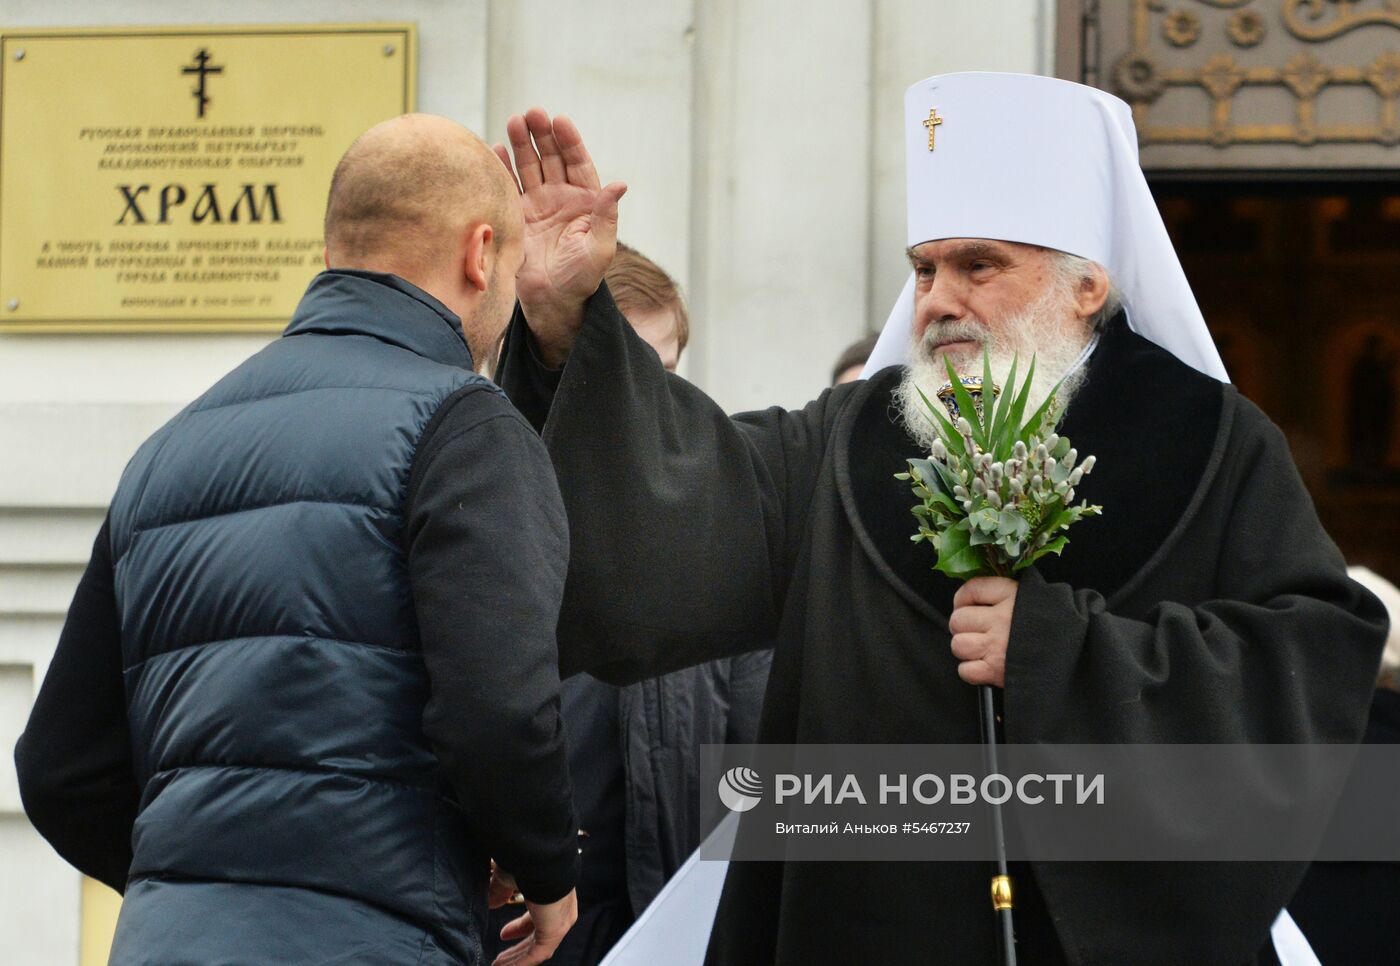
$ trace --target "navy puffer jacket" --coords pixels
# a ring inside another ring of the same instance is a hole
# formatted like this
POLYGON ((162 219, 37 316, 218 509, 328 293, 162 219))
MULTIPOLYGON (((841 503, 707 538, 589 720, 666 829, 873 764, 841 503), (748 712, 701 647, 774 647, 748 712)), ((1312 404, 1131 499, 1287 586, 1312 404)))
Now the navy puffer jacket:
POLYGON ((316 278, 284 334, 201 396, 143 445, 124 473, 110 512, 128 711, 137 778, 144 791, 133 835, 134 861, 113 951, 113 963, 475 963, 479 959, 486 859, 473 848, 420 725, 428 690, 401 540, 405 495, 415 448, 436 409, 454 392, 478 380, 457 321, 419 290, 391 276, 331 271, 316 278))

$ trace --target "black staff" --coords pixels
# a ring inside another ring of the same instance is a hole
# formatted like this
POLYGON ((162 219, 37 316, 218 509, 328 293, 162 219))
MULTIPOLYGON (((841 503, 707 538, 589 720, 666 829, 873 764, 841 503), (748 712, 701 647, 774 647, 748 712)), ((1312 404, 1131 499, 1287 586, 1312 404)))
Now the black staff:
MULTIPOLYGON (((1007 867, 1005 836, 1000 803, 992 803, 990 807, 995 855, 996 872, 991 881, 991 896, 993 908, 998 921, 1002 966, 1016 966, 1012 886, 1007 867)), ((978 686, 984 766, 987 774, 1000 773, 997 752, 998 741, 993 688, 990 684, 978 686)))
MULTIPOLYGON (((1007 869, 1005 837, 1000 803, 990 803, 996 869, 990 891, 993 909, 998 921, 1001 966, 1016 966, 1012 884, 1007 869)), ((978 688, 984 771, 988 774, 999 774, 997 747, 998 741, 993 686, 981 684, 978 688)), ((978 419, 983 419, 983 379, 964 378, 960 381, 974 401, 978 419)), ((960 415, 951 381, 936 393, 954 420, 960 415)), ((1001 388, 992 384, 992 400, 1000 396, 1001 388)), ((1004 576, 1011 576, 998 568, 997 572, 1004 576)))

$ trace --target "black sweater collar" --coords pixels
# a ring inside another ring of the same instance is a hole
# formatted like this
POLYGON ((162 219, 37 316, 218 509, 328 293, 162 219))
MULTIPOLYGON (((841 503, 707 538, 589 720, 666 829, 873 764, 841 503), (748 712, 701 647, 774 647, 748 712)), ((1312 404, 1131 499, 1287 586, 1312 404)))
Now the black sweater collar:
POLYGON ((284 336, 312 333, 368 335, 443 364, 470 369, 473 365, 459 318, 434 297, 411 283, 395 275, 351 269, 337 269, 321 272, 311 283, 285 331, 284 336))

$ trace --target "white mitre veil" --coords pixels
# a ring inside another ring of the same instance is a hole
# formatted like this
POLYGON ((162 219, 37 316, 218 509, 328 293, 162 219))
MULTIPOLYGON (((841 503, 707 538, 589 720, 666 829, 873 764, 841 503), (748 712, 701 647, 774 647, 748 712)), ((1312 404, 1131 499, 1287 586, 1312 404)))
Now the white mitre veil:
MULTIPOLYGON (((1045 246, 1103 264, 1120 291, 1130 328, 1196 369, 1221 381, 1229 380, 1139 166, 1136 134, 1129 105, 1108 93, 1076 83, 1041 76, 984 72, 963 72, 930 77, 909 87, 905 96, 905 141, 909 246, 946 238, 983 238, 1045 246)), ((912 274, 892 311, 862 375, 908 361, 915 301, 912 274)))

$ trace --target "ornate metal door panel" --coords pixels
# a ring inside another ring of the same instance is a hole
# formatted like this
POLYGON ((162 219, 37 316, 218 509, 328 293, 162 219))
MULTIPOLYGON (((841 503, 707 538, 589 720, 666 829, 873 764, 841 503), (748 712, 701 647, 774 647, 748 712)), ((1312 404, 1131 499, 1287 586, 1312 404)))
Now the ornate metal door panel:
POLYGON ((1145 168, 1151 170, 1247 170, 1400 169, 1400 0, 1061 0, 1060 74, 1113 91, 1133 105, 1145 168))

